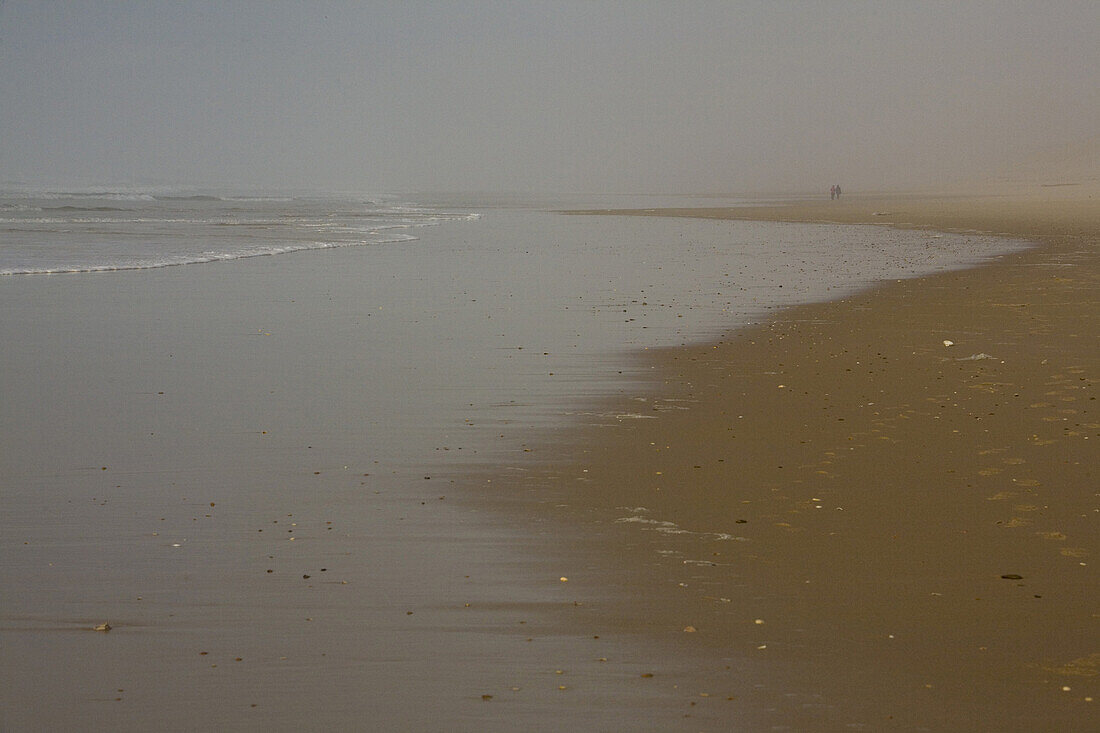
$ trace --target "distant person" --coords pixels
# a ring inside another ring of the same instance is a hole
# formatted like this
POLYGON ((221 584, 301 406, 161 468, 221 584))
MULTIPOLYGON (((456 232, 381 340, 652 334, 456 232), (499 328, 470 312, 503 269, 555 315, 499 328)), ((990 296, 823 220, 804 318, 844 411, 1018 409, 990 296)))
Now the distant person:
POLYGON ((838 184, 833 187, 834 188, 835 198, 838 199, 841 197, 841 188, 838 184))
POLYGON ((830 199, 832 200, 836 199, 837 195, 837 187, 838 186, 834 185, 830 187, 830 199))

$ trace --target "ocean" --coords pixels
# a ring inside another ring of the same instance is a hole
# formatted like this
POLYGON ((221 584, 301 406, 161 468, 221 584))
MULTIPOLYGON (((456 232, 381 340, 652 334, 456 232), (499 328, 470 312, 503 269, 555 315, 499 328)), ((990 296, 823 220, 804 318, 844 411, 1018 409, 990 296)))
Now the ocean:
POLYGON ((309 249, 386 244, 415 241, 415 229, 472 217, 403 204, 398 197, 324 196, 281 194, 241 194, 163 190, 110 189, 75 191, 23 190, 0 193, 0 235, 3 246, 0 274, 82 272, 163 267, 280 254, 309 249))
MULTIPOLYGON (((78 192, 8 191, 0 199, 0 435, 2 616, 5 728, 145 729, 353 727, 368 719, 379 729, 491 730, 638 727, 673 729, 685 724, 659 701, 681 694, 670 687, 637 689, 635 638, 584 636, 568 625, 578 603, 562 569, 575 533, 589 532, 487 511, 470 479, 524 470, 542 435, 590 420, 602 396, 624 392, 644 401, 659 390, 642 355, 649 349, 714 338, 796 303, 836 298, 882 281, 968 266, 1021 245, 1000 239, 867 227, 562 214, 561 209, 745 204, 716 198, 414 196, 101 189, 78 192)), ((595 491, 592 521, 612 523, 622 514, 601 505, 595 491)), ((537 494, 514 497, 517 507, 548 501, 537 494)), ((698 661, 687 651, 668 668, 698 661)))

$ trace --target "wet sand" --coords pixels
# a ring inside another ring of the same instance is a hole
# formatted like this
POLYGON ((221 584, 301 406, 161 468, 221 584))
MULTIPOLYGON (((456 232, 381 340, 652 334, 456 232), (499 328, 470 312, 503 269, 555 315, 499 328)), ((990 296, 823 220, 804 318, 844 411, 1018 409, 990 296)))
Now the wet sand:
MULTIPOLYGON (((955 220, 917 200, 850 198, 833 205, 708 211, 706 215, 882 223, 893 210, 899 223, 1042 236, 1042 246, 978 269, 889 284, 834 303, 784 310, 767 323, 696 346, 640 351, 635 364, 603 365, 624 380, 620 395, 585 407, 568 428, 542 430, 493 417, 462 400, 458 413, 431 417, 441 436, 386 417, 427 409, 385 387, 384 366, 399 376, 430 364, 454 371, 435 337, 428 357, 404 353, 420 314, 401 319, 401 299, 378 290, 390 277, 364 288, 361 254, 343 250, 214 266, 5 283, 5 398, 4 581, 3 722, 10 729, 358 728, 444 730, 920 730, 1086 729, 1093 718, 1097 679, 1095 409, 1091 401, 1097 354, 1097 225, 1092 207, 1061 201, 1069 215, 1037 202, 1029 219, 1016 206, 954 200, 955 220), (483 421, 509 445, 506 460, 464 456, 474 440, 458 436, 483 421), (375 359, 377 339, 402 360, 375 359)), ((440 251, 424 246, 391 286, 416 302, 418 267, 438 266, 440 251)))
MULTIPOLYGON (((1100 684, 1100 611, 1096 557, 1100 546, 1100 420, 1094 392, 1100 361, 1100 204, 1091 189, 991 196, 861 197, 776 207, 633 212, 648 215, 858 223, 1005 234, 1033 239, 1038 246, 971 270, 887 283, 851 298, 786 310, 767 323, 703 344, 651 352, 640 357, 660 373, 664 387, 611 400, 597 412, 618 416, 546 444, 548 459, 525 481, 556 500, 555 515, 606 527, 587 549, 589 563, 576 569, 606 620, 660 640, 666 661, 678 654, 710 654, 695 676, 674 681, 697 698, 680 700, 686 714, 725 715, 734 728, 749 707, 767 724, 797 730, 1086 730, 1095 725, 1100 684)), ((655 679, 662 675, 662 658, 652 659, 655 679)))

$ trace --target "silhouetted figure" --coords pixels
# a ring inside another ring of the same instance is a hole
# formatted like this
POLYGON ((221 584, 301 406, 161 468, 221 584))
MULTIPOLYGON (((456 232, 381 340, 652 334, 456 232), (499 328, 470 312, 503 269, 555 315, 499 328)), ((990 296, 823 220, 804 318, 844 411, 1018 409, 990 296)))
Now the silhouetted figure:
POLYGON ((835 195, 835 198, 838 199, 841 197, 841 188, 838 184, 833 187, 835 195))
POLYGON ((834 185, 830 187, 830 199, 832 200, 836 199, 837 195, 837 187, 838 186, 834 185))

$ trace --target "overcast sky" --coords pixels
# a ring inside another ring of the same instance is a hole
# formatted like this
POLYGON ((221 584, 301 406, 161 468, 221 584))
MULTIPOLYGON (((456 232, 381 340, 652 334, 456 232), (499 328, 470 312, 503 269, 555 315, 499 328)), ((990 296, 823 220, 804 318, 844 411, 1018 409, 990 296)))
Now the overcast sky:
POLYGON ((1100 108, 1100 2, 953 0, 949 2, 690 2, 493 2, 211 1, 59 2, 0 0, 0 182, 63 183, 169 183, 389 191, 446 190, 613 192, 722 192, 777 189, 818 189, 838 181, 852 189, 923 184, 995 169, 1036 149, 1096 137, 1100 108))

